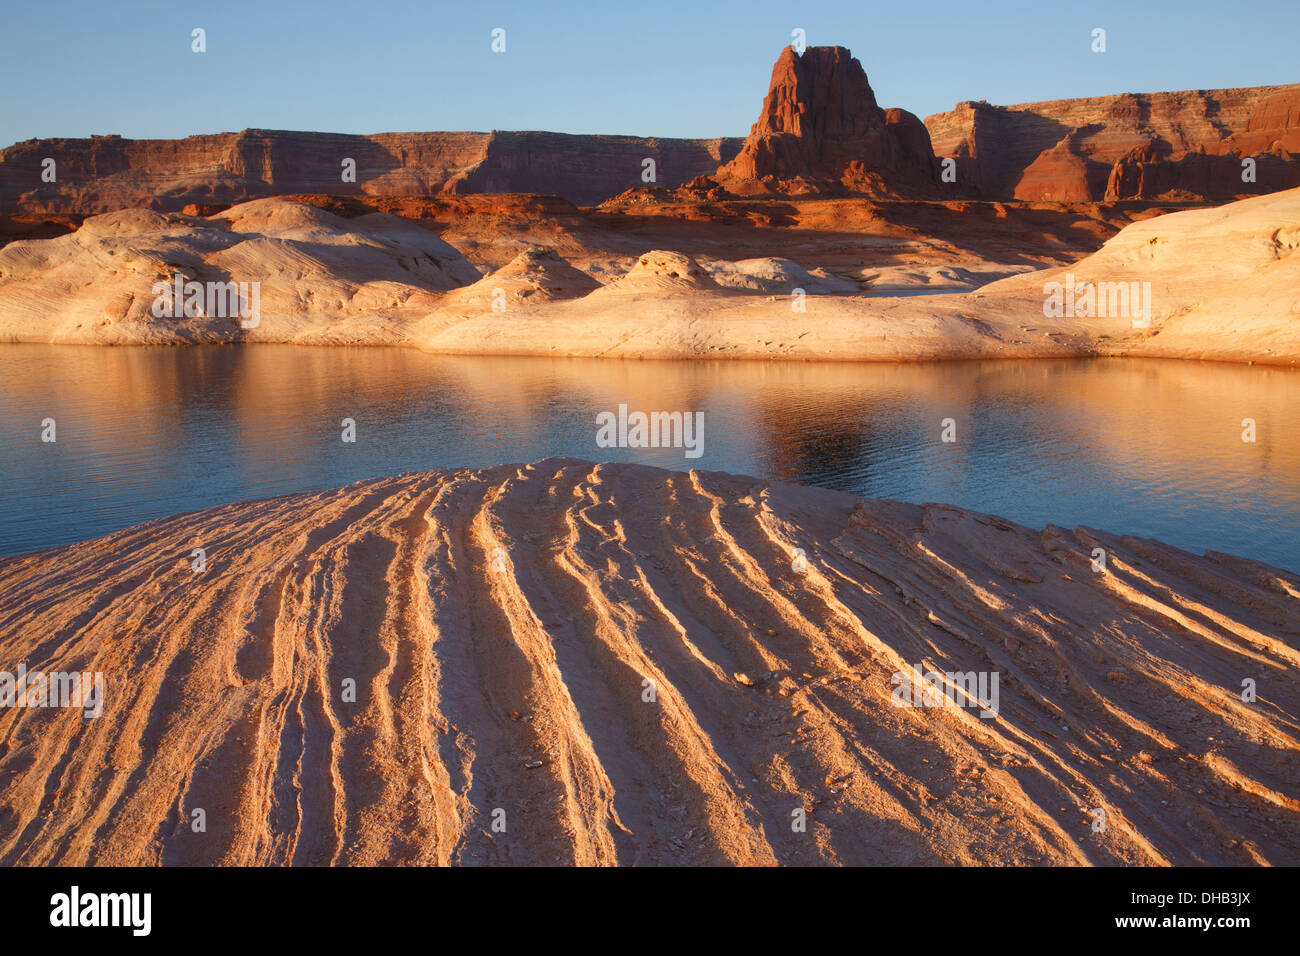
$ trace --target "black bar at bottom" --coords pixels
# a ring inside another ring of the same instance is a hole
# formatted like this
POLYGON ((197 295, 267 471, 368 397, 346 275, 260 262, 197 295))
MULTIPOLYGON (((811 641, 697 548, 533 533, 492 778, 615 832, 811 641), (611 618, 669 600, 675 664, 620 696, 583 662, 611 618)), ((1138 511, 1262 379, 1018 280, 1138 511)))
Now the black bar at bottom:
POLYGON ((1192 936, 1227 945, 1277 934, 1294 922, 1296 871, 1284 869, 763 869, 711 870, 649 869, 239 869, 0 868, 0 899, 5 900, 10 942, 36 938, 116 941, 120 944, 236 943, 340 946, 352 941, 374 945, 398 933, 429 934, 430 949, 440 949, 464 933, 490 947, 517 936, 524 944, 581 945, 620 939, 661 945, 714 938, 723 944, 769 949, 779 936, 803 937, 801 946, 815 952, 840 939, 854 943, 1025 940, 1124 940, 1183 943, 1192 936))

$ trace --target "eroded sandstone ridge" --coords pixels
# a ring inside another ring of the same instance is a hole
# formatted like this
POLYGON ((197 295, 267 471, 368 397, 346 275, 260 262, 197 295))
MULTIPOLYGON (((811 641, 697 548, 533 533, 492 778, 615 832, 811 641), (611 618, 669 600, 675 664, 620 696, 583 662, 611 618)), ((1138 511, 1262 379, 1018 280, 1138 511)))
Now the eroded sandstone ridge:
MULTIPOLYGON (((468 233, 445 229, 446 240, 400 216, 327 202, 341 213, 278 197, 245 203, 208 218, 133 209, 89 218, 76 232, 53 239, 16 241, 0 249, 0 340, 80 344, 180 344, 196 342, 271 342, 318 345, 401 345, 442 353, 653 358, 760 358, 904 361, 985 358, 1155 356, 1297 365, 1300 353, 1300 188, 1207 208, 1186 210, 1130 223, 1091 255, 1031 271, 1005 262, 981 276, 957 266, 969 253, 913 232, 858 218, 864 229, 852 240, 835 235, 829 249, 809 226, 841 229, 865 210, 891 218, 901 206, 936 213, 927 203, 879 203, 862 199, 737 202, 733 210, 739 243, 702 240, 690 221, 663 232, 638 220, 592 228, 623 213, 578 217, 569 236, 511 227, 511 240, 485 258, 468 233), (157 295, 179 276, 215 291, 232 283, 258 283, 260 316, 255 326, 213 308, 194 314, 156 313, 157 295), (724 260, 717 255, 780 245, 784 227, 763 239, 751 225, 752 205, 781 210, 795 235, 813 233, 814 242, 799 248, 799 261, 762 254, 724 260), (873 294, 876 287, 925 292, 955 285, 972 291, 921 295, 873 294), (688 237, 693 253, 650 240, 688 237), (476 266, 450 240, 475 253, 476 266), (617 256, 605 243, 619 235, 617 256), (936 266, 940 252, 952 265, 936 266)), ((1030 222, 1049 223, 1046 210, 970 202, 977 212, 968 225, 992 238, 1030 222)))
POLYGON ((0 324, 33 322, 62 330, 54 336, 105 344, 172 344, 235 341, 259 329, 289 336, 328 324, 339 334, 376 342, 395 331, 390 312, 432 308, 433 296, 477 282, 481 275, 455 248, 413 222, 379 211, 344 220, 324 210, 278 199, 264 199, 236 205, 219 217, 198 217, 131 208, 88 218, 76 232, 53 239, 16 241, 0 249, 0 324), (191 282, 203 288, 202 303, 186 311, 187 294, 171 294, 178 282, 183 291, 191 282))
POLYGON ((904 109, 880 109, 861 64, 846 48, 837 47, 808 47, 802 55, 786 46, 775 64, 762 110, 738 156, 717 171, 716 180, 725 188, 743 196, 762 193, 847 192, 883 196, 935 194, 934 158, 925 124, 904 109))
POLYGON ((214 203, 222 207, 251 199, 296 193, 391 196, 424 196, 442 193, 527 192, 555 195, 580 204, 595 204, 641 181, 644 159, 655 159, 657 182, 671 188, 710 171, 734 156, 741 142, 736 139, 693 140, 531 132, 442 132, 359 135, 261 130, 248 130, 175 140, 129 140, 115 135, 82 139, 29 140, 0 151, 0 212, 95 214, 135 206, 177 212, 188 204, 214 203), (42 182, 42 161, 53 157, 58 181, 42 182), (343 177, 343 160, 356 160, 355 180, 349 184, 343 177))
POLYGON ((1037 864, 1300 864, 1300 577, 1255 562, 1081 528, 1035 530, 952 507, 893 503, 715 473, 551 460, 532 465, 409 475, 153 521, 97 540, 0 562, 0 657, 8 668, 103 672, 106 692, 98 719, 69 709, 0 708, 0 863, 11 864, 1037 864), (896 674, 984 673, 989 717, 976 706, 898 706, 896 674), (1258 700, 1241 701, 1242 678, 1256 680, 1258 700), (192 571, 193 548, 207 548, 206 571, 192 571), (1094 548, 1107 551, 1106 573, 1092 570, 1094 548), (203 809, 206 831, 189 825, 203 809))
POLYGON ((925 119, 935 154, 957 160, 957 182, 970 185, 984 198, 1063 201, 1070 202, 1132 199, 1225 200, 1271 192, 1300 185, 1300 85, 1132 94, 998 106, 983 101, 958 103, 954 110, 925 119), (1242 181, 1242 159, 1255 159, 1255 182, 1242 181))

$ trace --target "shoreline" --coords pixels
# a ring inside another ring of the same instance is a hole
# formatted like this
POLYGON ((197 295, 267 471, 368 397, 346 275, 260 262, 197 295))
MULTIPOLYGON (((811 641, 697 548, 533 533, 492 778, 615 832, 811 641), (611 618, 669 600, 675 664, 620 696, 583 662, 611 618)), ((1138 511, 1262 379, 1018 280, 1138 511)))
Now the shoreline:
MULTIPOLYGON (((1203 362, 1292 369, 1300 367, 1300 352, 1271 355, 1240 348, 1208 348, 1201 344, 1151 348, 1136 344, 1126 348, 1100 347, 1091 342, 1072 347, 1053 343, 1036 349, 1005 347, 993 352, 987 346, 963 351, 950 344, 928 348, 850 351, 842 347, 815 353, 808 349, 748 348, 731 344, 709 346, 705 352, 696 347, 666 345, 637 348, 540 346, 530 341, 515 341, 492 347, 417 342, 405 337, 338 337, 321 328, 306 336, 266 337, 158 338, 154 329, 148 337, 109 340, 71 337, 45 338, 29 335, 0 338, 0 345, 42 345, 110 348, 182 348, 198 346, 246 347, 269 345, 320 348, 398 348, 451 357, 557 358, 679 362, 688 361, 785 362, 855 364, 919 364, 961 362, 1127 359, 1203 362)), ((495 329, 454 327, 454 337, 473 337, 495 329)), ((635 334, 654 335, 663 328, 638 324, 635 334)), ((548 329, 525 329, 531 337, 551 337, 548 329)), ((598 330, 582 330, 583 337, 598 330)), ((608 332, 608 321, 598 331, 608 332)))
POLYGON ((612 356, 574 352, 540 351, 476 351, 426 348, 409 342, 348 342, 342 343, 265 340, 251 341, 98 342, 21 339, 0 342, 4 346, 52 346, 56 347, 174 349, 201 347, 244 348, 268 345, 323 349, 409 349, 447 358, 592 359, 629 362, 717 362, 865 365, 943 364, 1011 361, 1024 362, 1063 360, 1079 361, 1129 359, 1147 361, 1191 362, 1292 370, 1300 368, 1300 360, 1265 357, 1256 359, 1217 357, 1212 355, 1122 352, 1049 352, 1028 354, 861 357, 720 353, 716 354, 680 353, 620 355, 612 356))
POLYGON ((865 365, 945 364, 952 363, 1120 360, 1185 362, 1295 370, 1300 367, 1300 360, 1282 357, 1234 358, 1197 354, 1144 353, 1135 351, 1062 351, 1027 354, 979 354, 942 356, 900 355, 881 357, 808 356, 785 353, 731 353, 621 354, 617 355, 524 350, 478 351, 426 347, 410 341, 353 341, 343 342, 261 339, 180 340, 174 341, 91 341, 69 340, 48 341, 32 338, 0 340, 0 346, 44 346, 48 347, 144 349, 180 349, 201 347, 244 348, 271 346, 321 349, 406 349, 443 357, 600 360, 632 362, 718 362, 865 365))

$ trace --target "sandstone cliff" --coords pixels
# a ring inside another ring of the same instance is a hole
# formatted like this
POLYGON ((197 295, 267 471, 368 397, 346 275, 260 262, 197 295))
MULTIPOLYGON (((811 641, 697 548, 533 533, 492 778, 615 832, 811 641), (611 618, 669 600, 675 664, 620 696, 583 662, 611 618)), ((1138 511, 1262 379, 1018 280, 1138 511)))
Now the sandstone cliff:
POLYGON ((442 190, 457 193, 539 193, 559 196, 579 205, 594 205, 642 182, 645 159, 654 159, 655 184, 671 189, 709 172, 735 155, 742 141, 731 137, 699 140, 597 135, 582 136, 542 132, 494 132, 485 142, 483 158, 449 179, 442 190))
POLYGON ((257 198, 296 193, 392 196, 425 196, 445 192, 527 192, 558 195, 577 204, 592 205, 642 182, 643 159, 655 159, 656 182, 672 188, 711 171, 734 156, 741 143, 736 139, 648 139, 626 136, 586 136, 539 132, 442 132, 360 135, 256 130, 172 140, 129 140, 117 136, 23 141, 0 152, 0 212, 36 214, 94 214, 133 206, 179 212, 186 204, 230 204, 257 198), (42 162, 54 158, 56 182, 42 182, 42 162), (355 160, 355 182, 343 181, 343 160, 355 160))
POLYGON ((1122 95, 1031 103, 1004 107, 981 102, 962 102, 951 111, 928 117, 925 122, 936 156, 957 159, 958 183, 969 185, 985 198, 1064 201, 1134 199, 1225 200, 1281 190, 1300 183, 1300 85, 1122 95), (1242 158, 1256 159, 1256 182, 1242 182, 1242 158))
POLYGON ((524 192, 555 195, 581 205, 595 205, 632 189, 684 187, 693 198, 806 194, 845 194, 943 200, 970 198, 1068 202, 1128 200, 1223 201, 1300 186, 1300 85, 1106 96, 1001 106, 969 101, 922 121, 903 109, 879 107, 861 64, 843 47, 810 47, 800 56, 787 46, 776 62, 762 109, 747 138, 663 139, 540 132, 438 132, 359 135, 253 130, 168 140, 127 140, 117 136, 23 141, 0 152, 0 215, 13 216, 83 215, 141 206, 161 211, 211 211, 250 199, 291 194, 427 197, 440 194, 524 192), (943 182, 935 156, 957 160, 957 182, 943 182), (42 162, 55 159, 57 180, 42 182, 42 162), (355 182, 343 180, 343 160, 355 160, 355 182), (1254 180, 1243 179, 1242 159, 1254 159, 1254 180), (646 159, 655 160, 653 183, 642 178, 646 159))

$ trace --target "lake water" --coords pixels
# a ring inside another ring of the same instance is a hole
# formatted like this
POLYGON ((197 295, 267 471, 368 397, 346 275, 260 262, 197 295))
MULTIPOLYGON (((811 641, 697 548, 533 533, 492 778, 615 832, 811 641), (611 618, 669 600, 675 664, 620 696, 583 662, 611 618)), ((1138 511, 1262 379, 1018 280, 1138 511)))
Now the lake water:
POLYGON ((454 466, 478 466, 559 456, 729 471, 913 502, 944 502, 1004 516, 1034 527, 1079 524, 1157 538, 1198 553, 1209 547, 1300 571, 1300 371, 1206 363, 1135 360, 1037 361, 898 365, 755 362, 654 362, 430 356, 412 350, 307 348, 289 346, 146 348, 3 345, 0 353, 0 554, 12 554, 91 538, 144 520, 228 502, 340 485, 366 477, 454 466), (595 416, 621 404, 633 411, 703 411, 703 455, 688 460, 681 449, 598 448, 595 416), (55 419, 57 442, 42 442, 42 420, 55 419), (341 441, 343 418, 356 422, 356 442, 341 441), (956 442, 941 441, 942 421, 953 419, 956 442), (1256 441, 1241 440, 1246 418, 1255 420, 1256 441))

